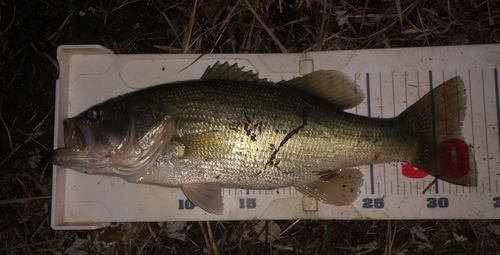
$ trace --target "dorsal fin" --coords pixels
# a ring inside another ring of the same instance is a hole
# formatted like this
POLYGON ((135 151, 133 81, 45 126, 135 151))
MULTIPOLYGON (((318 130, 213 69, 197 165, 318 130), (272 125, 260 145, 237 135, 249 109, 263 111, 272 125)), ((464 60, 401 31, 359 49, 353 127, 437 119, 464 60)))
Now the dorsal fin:
POLYGON ((229 65, 228 61, 221 65, 218 60, 213 66, 209 66, 204 73, 201 78, 203 80, 230 80, 234 81, 257 82, 267 82, 267 79, 260 79, 257 74, 256 74, 251 71, 247 71, 245 72, 241 70, 245 67, 240 68, 237 64, 229 65))
POLYGON ((364 100, 364 93, 356 83, 347 75, 341 71, 333 70, 319 70, 304 76, 293 79, 292 80, 279 82, 278 84, 306 92, 312 95, 327 101, 339 108, 343 110, 357 106, 364 100))

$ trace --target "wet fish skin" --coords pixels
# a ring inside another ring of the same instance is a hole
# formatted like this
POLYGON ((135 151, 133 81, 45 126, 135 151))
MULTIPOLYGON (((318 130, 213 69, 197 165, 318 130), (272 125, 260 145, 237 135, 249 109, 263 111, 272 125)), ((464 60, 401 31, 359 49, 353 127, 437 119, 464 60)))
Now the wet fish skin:
POLYGON ((181 82, 151 87, 112 99, 92 107, 77 116, 65 121, 65 147, 55 151, 48 157, 51 163, 91 174, 115 175, 132 182, 152 184, 173 187, 181 187, 190 200, 209 212, 220 213, 222 209, 221 187, 268 189, 292 186, 327 203, 348 204, 355 200, 362 181, 362 173, 352 167, 368 164, 399 161, 409 163, 445 180, 467 186, 474 186, 475 164, 471 166, 471 174, 454 179, 446 177, 433 155, 438 153, 436 146, 440 140, 451 138, 461 138, 460 129, 465 111, 463 90, 459 78, 446 82, 431 98, 427 96, 399 116, 390 119, 372 118, 347 113, 342 110, 356 105, 363 96, 357 85, 346 82, 345 89, 332 91, 331 95, 321 85, 316 88, 309 86, 317 81, 322 85, 340 79, 336 72, 317 72, 296 80, 276 84, 263 81, 228 64, 209 69, 201 80, 181 82), (442 100, 459 108, 442 109, 442 100), (429 136, 430 132, 441 132, 444 124, 447 133, 429 136), (453 112, 453 116, 446 115, 447 111, 453 112))
POLYGON ((399 160, 406 155, 414 155, 416 150, 411 144, 418 144, 418 136, 406 137, 399 135, 402 126, 413 127, 398 119, 384 120, 349 114, 321 103, 314 102, 313 99, 291 93, 282 88, 252 84, 215 81, 208 81, 174 85, 165 91, 147 92, 158 96, 162 100, 170 102, 167 112, 171 115, 180 136, 175 138, 170 146, 177 147, 178 157, 157 161, 158 169, 165 169, 165 162, 177 166, 178 171, 158 171, 159 176, 152 179, 163 179, 166 186, 177 186, 187 182, 216 182, 233 187, 264 189, 295 185, 317 179, 317 172, 379 162, 399 160), (189 87, 191 92, 187 94, 181 87, 189 87), (399 148, 401 157, 396 156, 399 148), (251 94, 260 95, 249 98, 251 94))

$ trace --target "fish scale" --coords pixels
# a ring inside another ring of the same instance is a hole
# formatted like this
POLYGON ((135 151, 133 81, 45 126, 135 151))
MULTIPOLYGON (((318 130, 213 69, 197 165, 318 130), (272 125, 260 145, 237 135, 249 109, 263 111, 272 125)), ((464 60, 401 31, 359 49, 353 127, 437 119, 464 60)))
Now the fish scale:
MULTIPOLYGON (((195 166, 205 169, 205 174, 201 178, 190 174, 182 175, 181 179, 188 179, 192 182, 210 182, 217 181, 211 172, 224 172, 225 178, 221 180, 222 184, 232 187, 259 188, 269 188, 307 183, 318 177, 311 171, 336 169, 382 161, 396 160, 394 148, 400 148, 402 154, 413 155, 406 138, 398 136, 402 124, 396 120, 372 119, 342 112, 328 106, 324 103, 317 103, 304 96, 300 97, 281 88, 261 84, 243 83, 230 83, 222 81, 206 81, 204 82, 188 82, 176 85, 186 87, 188 92, 178 88, 158 87, 151 89, 156 91, 144 91, 145 94, 155 94, 158 100, 173 98, 179 98, 168 107, 176 110, 170 111, 174 122, 180 133, 185 135, 215 132, 220 136, 220 147, 207 151, 201 148, 196 151, 204 152, 206 156, 192 158, 190 164, 184 164, 178 169, 183 169, 195 166), (306 118, 306 125, 290 138, 280 147, 288 133, 302 125, 304 108, 309 112, 306 118), (245 129, 245 125, 252 126, 256 122, 261 124, 262 133, 252 130, 256 137, 254 142, 245 129), (277 149, 276 158, 279 162, 277 167, 266 164, 277 149), (279 176, 279 182, 274 181, 268 186, 267 176, 279 176), (382 149, 374 143, 377 138, 379 144, 395 144, 382 149), (216 169, 209 161, 221 162, 216 169), (381 123, 386 123, 384 128, 380 128, 381 123), (239 128, 233 128, 236 121, 239 128), (248 92, 258 96, 248 96, 248 92), (375 153, 380 156, 374 160, 375 153), (397 142, 390 142, 395 137, 397 142), (300 179, 301 183, 293 182, 300 179), (374 148, 380 149, 374 153, 374 148), (277 135, 275 129, 280 131, 277 135)), ((180 179, 164 177, 163 179, 180 179)))
POLYGON ((133 182, 181 188, 192 202, 209 212, 219 214, 223 211, 221 187, 257 189, 271 189, 291 186, 324 202, 339 205, 350 204, 356 199, 362 178, 360 171, 351 167, 368 164, 401 161, 413 164, 438 177, 457 182, 470 183, 469 176, 449 173, 458 169, 451 156, 450 166, 441 164, 428 152, 447 153, 437 151, 436 144, 449 136, 459 137, 464 108, 461 90, 463 83, 459 78, 450 80, 422 99, 399 116, 391 119, 371 118, 347 113, 341 110, 360 104, 361 90, 342 73, 335 71, 319 71, 287 82, 273 83, 262 81, 253 74, 242 72, 237 66, 217 63, 199 80, 155 86, 106 101, 65 122, 66 134, 79 134, 66 138, 67 146, 52 153, 49 160, 55 164, 65 165, 84 172, 116 175, 133 182), (128 127, 116 126, 117 118, 123 123, 130 122, 128 127), (104 143, 110 137, 114 143, 104 143), (230 81, 220 77, 231 77, 230 81))

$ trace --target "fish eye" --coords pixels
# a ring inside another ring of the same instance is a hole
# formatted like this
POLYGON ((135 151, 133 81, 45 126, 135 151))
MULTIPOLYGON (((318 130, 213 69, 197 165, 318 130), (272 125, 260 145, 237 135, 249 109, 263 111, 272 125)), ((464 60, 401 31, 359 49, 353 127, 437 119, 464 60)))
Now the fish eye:
POLYGON ((89 109, 88 114, 89 118, 93 120, 97 120, 98 119, 103 115, 103 111, 98 107, 91 107, 93 108, 89 109))

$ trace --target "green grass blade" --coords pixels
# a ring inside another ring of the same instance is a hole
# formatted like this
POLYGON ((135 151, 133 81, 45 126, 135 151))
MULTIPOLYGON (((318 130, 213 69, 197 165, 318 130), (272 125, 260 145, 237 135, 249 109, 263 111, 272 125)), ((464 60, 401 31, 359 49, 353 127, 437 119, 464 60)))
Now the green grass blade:
POLYGON ((49 212, 47 212, 37 228, 34 232, 31 237, 34 238, 37 233, 41 230, 43 226, 45 221, 46 221, 50 214, 50 209, 49 212))
POLYGON ((326 248, 327 240, 328 240, 327 233, 327 225, 328 224, 324 223, 324 238, 322 248, 323 252, 326 248))
POLYGON ((399 0, 395 0, 397 10, 399 19, 400 19, 400 23, 402 27, 403 24, 402 12, 401 7, 401 1, 399 0))
POLYGON ((405 15, 404 14, 403 20, 407 18, 408 16, 420 2, 422 0, 415 0, 412 5, 408 10, 405 15))
POLYGON ((8 169, 0 169, 0 176, 4 174, 13 173, 21 172, 23 170, 19 169, 10 169, 6 168, 8 169))

